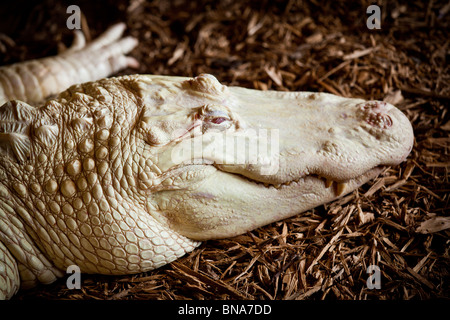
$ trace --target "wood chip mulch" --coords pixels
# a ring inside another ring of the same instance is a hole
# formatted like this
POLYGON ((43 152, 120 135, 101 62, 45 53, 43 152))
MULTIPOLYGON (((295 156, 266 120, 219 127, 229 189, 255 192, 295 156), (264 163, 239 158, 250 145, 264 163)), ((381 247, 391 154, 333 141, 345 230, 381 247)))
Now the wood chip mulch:
MULTIPOLYGON (((381 30, 369 30, 366 25, 368 1, 173 1, 152 1, 133 0, 115 2, 109 1, 95 2, 81 1, 84 31, 91 39, 115 22, 124 21, 128 24, 127 33, 139 38, 140 44, 131 54, 141 63, 137 70, 128 69, 120 73, 143 73, 192 76, 207 72, 213 74, 224 84, 262 89, 330 92, 341 96, 383 100, 393 103, 408 116, 415 130, 415 145, 407 161, 384 171, 378 178, 339 200, 234 238, 205 242, 196 250, 175 262, 152 272, 122 277, 83 275, 82 290, 68 290, 64 278, 54 284, 20 292, 15 299, 312 299, 416 299, 449 298, 449 271, 450 219, 449 215, 450 119, 448 106, 450 99, 449 46, 450 3, 446 1, 382 1, 381 30), (381 289, 370 289, 367 285, 370 265, 377 265, 381 273, 381 289)), ((70 44, 72 32, 65 27, 67 3, 45 1, 17 12, 14 22, 0 24, 0 65, 57 53, 58 49, 70 44)))

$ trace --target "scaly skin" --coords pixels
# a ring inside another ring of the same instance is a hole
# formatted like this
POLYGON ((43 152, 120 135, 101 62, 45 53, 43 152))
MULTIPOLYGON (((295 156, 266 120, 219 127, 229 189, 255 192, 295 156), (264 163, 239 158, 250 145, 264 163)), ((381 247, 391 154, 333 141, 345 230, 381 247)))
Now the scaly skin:
POLYGON ((62 275, 68 266, 77 265, 85 273, 128 274, 152 270, 172 261, 192 250, 203 240, 234 236, 275 221, 286 218, 335 199, 353 190, 378 174, 384 166, 397 164, 405 160, 411 149, 413 138, 412 128, 406 117, 395 107, 386 103, 343 98, 323 93, 261 91, 223 86, 212 75, 201 75, 195 78, 137 75, 106 79, 74 86, 36 109, 21 101, 11 101, 0 107, 0 269, 6 269, 0 275, 0 296, 9 299, 21 286, 28 287, 40 282, 49 283, 62 275), (237 140, 242 141, 249 156, 240 158, 229 149, 217 147, 221 142, 234 147, 237 140), (258 149, 255 158, 250 157, 250 147, 267 142, 271 152, 266 153, 258 149), (265 128, 273 140, 259 133, 265 128))

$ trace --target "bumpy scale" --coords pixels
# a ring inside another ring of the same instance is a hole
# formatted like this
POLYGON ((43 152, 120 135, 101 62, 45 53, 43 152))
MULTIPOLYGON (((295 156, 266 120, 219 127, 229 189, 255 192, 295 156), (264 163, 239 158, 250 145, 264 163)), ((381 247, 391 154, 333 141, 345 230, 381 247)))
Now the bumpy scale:
MULTIPOLYGON (((33 103, 58 93, 74 84, 103 78, 125 67, 137 67, 137 61, 124 55, 137 45, 137 40, 131 37, 120 39, 125 27, 121 22, 113 27, 87 46, 81 32, 77 32, 73 46, 58 56, 0 67, 0 124, 0 143, 3 158, 7 153, 11 159, 2 159, 0 167, 1 182, 0 196, 0 299, 10 298, 20 287, 31 287, 38 282, 50 283, 62 275, 61 270, 72 264, 82 266, 82 271, 110 274, 134 273, 158 267, 191 250, 197 243, 162 229, 136 205, 123 200, 119 192, 125 195, 128 191, 113 184, 111 174, 107 174, 111 150, 114 157, 120 157, 122 152, 119 124, 114 124, 114 114, 122 118, 116 111, 100 107, 100 103, 87 98, 82 94, 77 94, 72 105, 80 104, 73 113, 61 118, 59 102, 53 101, 38 111, 22 101, 5 102, 11 99, 19 99, 33 103), (59 135, 59 128, 72 128, 63 135, 59 135), (47 261, 46 255, 56 259, 51 262, 47 261)), ((122 175, 124 185, 132 179, 119 168, 114 169, 122 175)), ((104 90, 105 94, 103 104, 107 101, 108 93, 104 90)), ((116 161, 116 168, 121 163, 116 161)))

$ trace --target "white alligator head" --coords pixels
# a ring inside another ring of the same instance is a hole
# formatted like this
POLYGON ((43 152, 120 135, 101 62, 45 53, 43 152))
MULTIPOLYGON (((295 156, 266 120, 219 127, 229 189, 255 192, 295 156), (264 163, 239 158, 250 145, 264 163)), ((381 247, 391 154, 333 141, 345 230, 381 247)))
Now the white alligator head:
POLYGON ((181 234, 192 239, 201 240, 234 236, 275 221, 286 218, 327 202, 352 191, 381 172, 384 166, 395 165, 405 160, 411 150, 413 142, 412 127, 404 114, 392 105, 383 102, 344 98, 325 93, 261 91, 221 85, 214 76, 203 74, 195 78, 140 76, 137 81, 143 107, 130 135, 141 144, 137 157, 150 158, 159 170, 134 174, 142 180, 140 184, 146 192, 149 212, 181 234))

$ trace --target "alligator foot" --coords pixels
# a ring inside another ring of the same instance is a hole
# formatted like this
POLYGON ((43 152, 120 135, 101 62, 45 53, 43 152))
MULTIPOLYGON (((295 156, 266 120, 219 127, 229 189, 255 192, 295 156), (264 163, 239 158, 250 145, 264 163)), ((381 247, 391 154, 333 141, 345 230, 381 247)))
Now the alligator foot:
POLYGON ((138 63, 134 58, 126 56, 138 43, 134 37, 121 37, 126 27, 124 23, 119 23, 111 27, 95 40, 87 44, 81 31, 75 32, 75 38, 71 47, 67 50, 55 56, 0 67, 0 105, 9 100, 17 99, 31 103, 37 103, 61 92, 72 85, 101 79, 127 67, 137 67, 138 63))

